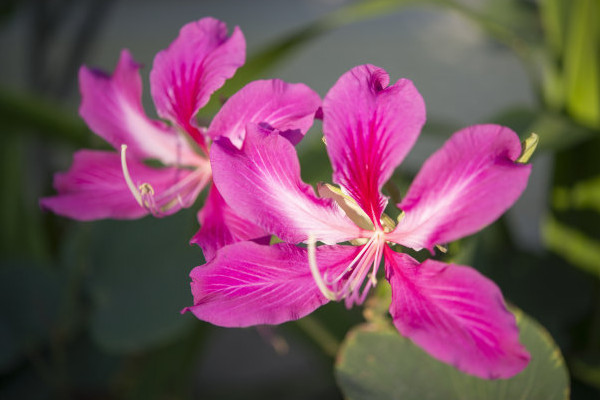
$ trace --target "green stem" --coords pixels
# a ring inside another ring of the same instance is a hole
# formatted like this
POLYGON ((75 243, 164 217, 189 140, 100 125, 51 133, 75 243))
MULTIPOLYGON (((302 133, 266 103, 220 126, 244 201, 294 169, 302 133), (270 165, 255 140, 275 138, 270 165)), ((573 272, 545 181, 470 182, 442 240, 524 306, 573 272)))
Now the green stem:
POLYGON ((324 325, 315 318, 311 316, 307 316, 296 321, 297 326, 313 340, 328 356, 335 357, 341 344, 337 339, 324 325))

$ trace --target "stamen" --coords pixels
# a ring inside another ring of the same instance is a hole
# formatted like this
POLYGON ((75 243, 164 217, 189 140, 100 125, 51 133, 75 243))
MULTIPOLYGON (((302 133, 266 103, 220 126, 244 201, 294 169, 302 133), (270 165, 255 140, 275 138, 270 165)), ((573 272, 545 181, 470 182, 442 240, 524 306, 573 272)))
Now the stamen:
POLYGON ((309 264, 313 277, 319 289, 325 297, 331 300, 337 300, 344 299, 346 307, 350 308, 354 304, 362 304, 371 288, 377 284, 377 280, 376 276, 382 257, 382 246, 385 242, 384 237, 384 232, 378 231, 372 236, 346 268, 333 279, 329 279, 325 271, 324 277, 320 272, 316 260, 316 241, 313 235, 309 235, 307 242, 309 264), (337 285, 343 280, 343 285, 337 285))
POLYGON ((361 250, 359 253, 352 261, 344 270, 344 271, 337 276, 334 280, 326 282, 330 285, 332 285, 338 282, 355 266, 358 261, 360 261, 364 254, 368 249, 371 245, 373 241, 372 237, 361 250))
POLYGON ((142 195, 138 189, 133 182, 129 173, 126 161, 126 155, 127 145, 122 143, 121 150, 121 162, 123 174, 128 187, 136 200, 140 206, 145 208, 142 197, 142 195))
POLYGON ((377 285, 377 280, 376 275, 381 261, 382 255, 382 245, 377 245, 376 250, 375 257, 373 263, 373 268, 371 273, 370 280, 373 286, 377 285))
POLYGON ((160 217, 175 206, 188 207, 193 203, 195 197, 191 198, 188 205, 183 199, 182 193, 187 194, 192 192, 199 187, 203 187, 210 178, 210 174, 198 168, 189 174, 184 178, 178 181, 167 189, 155 196, 155 189, 148 183, 143 183, 137 187, 134 183, 129 172, 126 159, 126 153, 127 145, 123 144, 121 147, 121 161, 123 174, 128 187, 139 205, 150 212, 155 216, 160 217))
POLYGON ((329 290, 322 277, 318 268, 316 260, 316 241, 315 237, 311 234, 309 234, 307 244, 309 264, 313 277, 318 287, 321 291, 325 297, 331 300, 337 300, 335 293, 329 290))
POLYGON ((397 218, 397 223, 400 223, 401 221, 405 216, 405 212, 403 211, 401 211, 397 218))
POLYGON ((517 163, 521 163, 523 164, 527 163, 535 151, 537 147, 539 141, 539 137, 536 133, 532 133, 526 140, 522 142, 522 153, 516 161, 517 163))
POLYGON ((369 265, 372 253, 372 245, 373 241, 370 241, 365 248, 366 250, 368 247, 368 252, 366 252, 364 256, 361 257, 360 254, 354 259, 359 261, 358 265, 354 269, 354 270, 341 291, 343 293, 349 293, 354 292, 354 290, 362 284, 369 268, 364 268, 369 265))

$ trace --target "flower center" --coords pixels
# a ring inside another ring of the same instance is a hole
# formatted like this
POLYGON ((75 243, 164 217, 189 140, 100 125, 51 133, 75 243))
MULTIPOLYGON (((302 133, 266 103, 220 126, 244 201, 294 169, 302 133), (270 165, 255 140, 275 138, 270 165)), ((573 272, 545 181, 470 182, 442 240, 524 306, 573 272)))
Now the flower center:
POLYGON ((381 230, 376 230, 369 240, 362 247, 358 254, 345 269, 334 277, 328 277, 328 270, 322 275, 318 267, 316 260, 316 241, 314 237, 310 236, 308 240, 308 253, 310 269, 317 285, 326 298, 337 301, 344 299, 346 307, 349 308, 355 304, 359 305, 363 303, 370 289, 377 284, 377 272, 382 259, 383 247, 385 243, 385 232, 381 230))

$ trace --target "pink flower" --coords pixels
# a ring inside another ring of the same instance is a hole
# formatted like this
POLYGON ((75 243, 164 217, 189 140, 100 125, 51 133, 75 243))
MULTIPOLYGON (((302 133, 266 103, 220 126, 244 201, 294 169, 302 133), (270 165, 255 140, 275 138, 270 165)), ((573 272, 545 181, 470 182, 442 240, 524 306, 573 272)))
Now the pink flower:
MULTIPOLYGON (((54 182, 58 195, 41 199, 41 206, 58 214, 80 220, 93 220, 105 218, 129 219, 138 218, 150 213, 159 217, 174 213, 182 208, 191 206, 212 177, 208 155, 211 139, 220 136, 228 137, 235 143, 243 141, 246 123, 264 123, 300 138, 312 124, 314 115, 321 103, 317 94, 303 84, 289 84, 277 80, 252 82, 227 101, 208 128, 199 127, 195 118, 198 111, 208 102, 210 97, 245 61, 245 39, 237 26, 229 37, 224 23, 212 18, 205 18, 184 26, 176 40, 166 49, 156 55, 150 75, 151 93, 158 115, 169 123, 148 119, 141 106, 142 85, 138 65, 127 50, 123 50, 113 75, 82 67, 79 76, 82 99, 80 114, 92 130, 112 145, 117 152, 89 150, 81 150, 76 153, 70 171, 56 175, 54 182), (149 160, 161 163, 160 167, 149 165, 149 160)), ((250 223, 238 224, 241 228, 236 230, 234 221, 241 218, 224 203, 214 186, 208 195, 207 206, 212 212, 200 211, 198 215, 202 228, 192 241, 202 246, 209 260, 217 247, 237 240, 245 240, 265 235, 264 231, 250 223)))
POLYGON ((354 68, 342 76, 326 96, 323 105, 323 128, 327 151, 333 167, 333 180, 342 189, 320 184, 320 198, 301 180, 298 160, 293 145, 275 129, 249 124, 243 146, 234 146, 226 139, 216 140, 210 155, 215 183, 229 206, 258 226, 280 238, 284 242, 268 247, 245 241, 223 247, 209 264, 195 268, 191 274, 194 305, 186 308, 199 318, 221 326, 239 327, 260 324, 276 324, 303 317, 330 300, 344 300, 348 307, 361 303, 377 281, 377 273, 382 260, 392 289, 391 317, 398 330, 433 356, 467 373, 486 378, 507 378, 519 372, 528 364, 529 354, 519 342, 514 316, 507 310, 501 292, 494 283, 472 268, 430 260, 419 263, 410 256, 393 250, 395 244, 433 251, 435 246, 472 234, 495 220, 515 202, 525 188, 531 167, 516 161, 521 153, 520 140, 510 129, 495 125, 479 125, 466 128, 454 134, 445 145, 428 159, 398 207, 403 211, 397 224, 383 213, 388 201, 380 190, 415 142, 425 121, 425 104, 412 82, 402 79, 390 86, 387 72, 370 64, 354 68), (335 245, 347 240, 360 246, 335 245), (308 247, 296 246, 302 242, 308 243, 308 247), (317 248, 316 241, 326 243, 317 248))

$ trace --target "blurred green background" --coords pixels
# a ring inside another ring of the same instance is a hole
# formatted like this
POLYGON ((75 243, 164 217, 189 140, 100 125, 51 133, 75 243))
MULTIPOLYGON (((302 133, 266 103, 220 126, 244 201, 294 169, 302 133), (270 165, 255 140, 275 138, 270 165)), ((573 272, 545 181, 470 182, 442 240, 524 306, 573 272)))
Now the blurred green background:
MULTIPOLYGON (((191 303, 188 272, 203 261, 201 250, 187 243, 198 228, 193 207, 169 218, 81 223, 39 211, 38 198, 53 194, 52 174, 69 168, 73 152, 80 148, 108 148, 78 117, 77 69, 83 64, 112 71, 123 47, 146 66, 142 71, 145 110, 154 118, 147 83, 154 55, 174 40, 182 24, 211 15, 243 30, 248 46, 248 62, 215 98, 230 95, 250 80, 265 77, 307 83, 323 96, 341 74, 358 64, 371 63, 387 69, 393 81, 403 77, 414 80, 428 107, 428 122, 414 150, 393 177, 402 194, 424 160, 461 126, 492 121, 509 126, 525 139, 533 130, 540 135, 540 147, 534 156, 532 178, 524 195, 505 217, 476 235, 451 245, 446 259, 476 267, 499 284, 507 300, 543 325, 561 348, 570 375, 572 399, 600 399, 600 109, 600 0, 403 0, 346 1, 342 0, 29 0, 4 0, 0 6, 0 180, 2 191, 0 198, 0 399, 127 399, 311 399, 362 398, 352 393, 341 373, 345 366, 336 354, 349 329, 364 321, 360 308, 348 311, 340 304, 329 304, 303 320, 274 327, 223 330, 178 312, 191 303)), ((299 146, 305 181, 330 181, 330 166, 320 139, 319 122, 299 146)), ((199 117, 208 122, 218 106, 215 101, 199 117)), ((411 363, 411 359, 399 356, 398 363, 411 363)), ((463 398, 483 398, 472 393, 463 398)))

